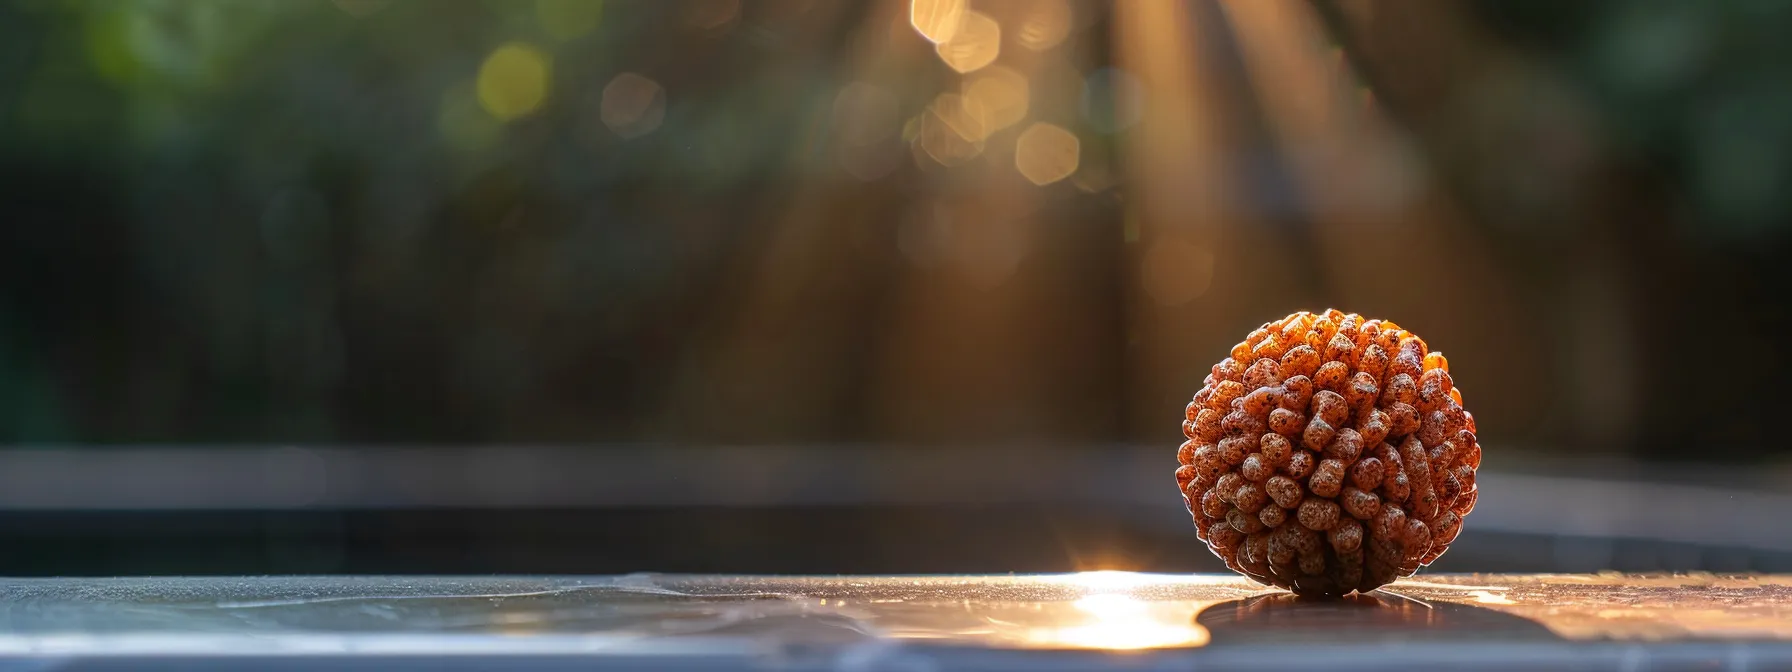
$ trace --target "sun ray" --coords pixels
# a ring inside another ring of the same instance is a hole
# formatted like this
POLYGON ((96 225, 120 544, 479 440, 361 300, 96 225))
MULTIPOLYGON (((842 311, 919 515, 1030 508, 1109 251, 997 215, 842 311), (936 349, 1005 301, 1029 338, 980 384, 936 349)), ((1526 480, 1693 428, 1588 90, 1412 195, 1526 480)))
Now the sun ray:
MULTIPOLYGON (((1310 4, 1223 0, 1220 4, 1237 37, 1241 59, 1283 161, 1303 194, 1325 296, 1353 310, 1372 310, 1403 316, 1402 323, 1419 324, 1452 349, 1511 349, 1526 341, 1511 331, 1526 323, 1488 245, 1477 237, 1461 208, 1429 171, 1413 140, 1387 119, 1379 105, 1364 103, 1371 98, 1349 61, 1328 40, 1319 17, 1310 4), (1480 314, 1476 320, 1446 319, 1451 305, 1472 305, 1480 314), (1422 282, 1427 291, 1415 291, 1414 282, 1422 282), (1372 272, 1368 269, 1391 269, 1399 272, 1372 272), (1447 306, 1438 296, 1452 297, 1447 306)), ((1499 358, 1503 361, 1534 361, 1519 351, 1499 358)))

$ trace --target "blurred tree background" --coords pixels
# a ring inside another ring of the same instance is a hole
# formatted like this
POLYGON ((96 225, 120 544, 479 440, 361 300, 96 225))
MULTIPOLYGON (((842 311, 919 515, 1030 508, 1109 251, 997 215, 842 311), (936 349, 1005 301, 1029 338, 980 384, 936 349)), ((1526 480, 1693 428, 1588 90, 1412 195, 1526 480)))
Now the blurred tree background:
POLYGON ((1373 213, 1334 221, 1301 173, 1306 148, 1274 130, 1285 82, 1266 80, 1236 3, 1186 2, 1191 66, 1214 74, 1203 101, 1235 129, 1213 162, 1249 217, 1219 224, 1210 243, 1159 243, 1139 196, 1155 178, 1206 199, 1206 181, 1140 174, 1135 150, 1163 134, 1176 92, 1128 58, 1127 20, 1102 3, 974 1, 1003 31, 997 55, 963 40, 937 48, 912 27, 909 3, 794 0, 0 0, 0 439, 14 444, 657 442, 1161 443, 1172 452, 1183 403, 1230 344, 1262 320, 1327 305, 1394 318, 1448 353, 1489 441, 1523 451, 1751 461, 1784 457, 1778 407, 1789 321, 1781 280, 1792 200, 1792 4, 1768 1, 1327 0, 1312 4, 1351 99, 1392 121, 1387 188, 1415 228, 1380 228, 1373 213), (973 100, 983 116, 954 116, 973 100))

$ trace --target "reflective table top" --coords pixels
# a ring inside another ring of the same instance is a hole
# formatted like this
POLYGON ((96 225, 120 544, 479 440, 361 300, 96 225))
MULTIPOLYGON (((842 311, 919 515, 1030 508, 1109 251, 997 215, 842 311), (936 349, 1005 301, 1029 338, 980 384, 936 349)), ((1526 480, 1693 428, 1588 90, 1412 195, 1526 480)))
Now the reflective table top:
POLYGON ((0 662, 53 664, 58 669, 233 669, 246 663, 276 669, 435 669, 500 666, 509 669, 806 669, 853 670, 1050 669, 1179 669, 1207 665, 1222 669, 1381 669, 1393 664, 1421 669, 1792 669, 1792 576, 1429 575, 1344 600, 1311 602, 1231 576, 1091 572, 1036 576, 782 577, 639 575, 586 577, 229 577, 0 580, 0 662))

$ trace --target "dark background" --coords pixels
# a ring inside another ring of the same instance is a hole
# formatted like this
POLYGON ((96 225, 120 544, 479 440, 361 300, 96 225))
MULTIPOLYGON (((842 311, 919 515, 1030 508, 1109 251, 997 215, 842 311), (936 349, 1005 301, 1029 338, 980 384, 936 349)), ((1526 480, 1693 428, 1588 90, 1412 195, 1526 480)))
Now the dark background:
POLYGON ((1313 3, 972 1, 1004 29, 995 63, 961 76, 910 26, 908 1, 264 0, 138 2, 0 0, 0 442, 0 573, 417 572, 985 572, 1089 569, 1213 570, 1168 486, 1181 409, 1211 364, 1255 325, 1300 309, 1338 308, 1396 320, 1447 354, 1488 448, 1489 481, 1558 515, 1490 508, 1436 568, 1449 571, 1792 570, 1786 523, 1730 524, 1792 502, 1781 340, 1792 331, 1781 283, 1792 206, 1792 4, 1765 1, 1325 0, 1313 3), (1029 82, 1025 117, 986 135, 955 137, 940 94, 963 92, 999 67, 1029 82), (1028 179, 1023 133, 1042 122, 1079 139, 1074 171, 1042 186, 1028 179), (538 104, 507 112, 502 97, 519 76, 495 56, 520 47, 549 68, 538 104), (1613 524, 1661 486, 1704 508, 1613 524), (626 72, 659 88, 634 99, 606 89, 626 72), (1637 499, 1587 498, 1612 482, 1637 499), (445 479, 422 495, 405 489, 424 474, 445 479))

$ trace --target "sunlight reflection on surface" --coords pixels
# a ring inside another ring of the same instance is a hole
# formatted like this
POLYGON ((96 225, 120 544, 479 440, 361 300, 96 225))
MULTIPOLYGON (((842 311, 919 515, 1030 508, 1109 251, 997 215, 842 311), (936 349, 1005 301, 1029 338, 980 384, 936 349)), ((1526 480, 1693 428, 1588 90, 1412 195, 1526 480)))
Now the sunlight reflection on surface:
POLYGON ((1138 589, 1167 583, 1205 582, 1213 577, 1196 575, 1182 576, 1145 574, 1122 571, 1103 570, 1041 578, 1054 583, 1066 583, 1082 587, 1089 593, 1069 604, 1072 608, 1061 613, 1061 620, 1048 626, 1030 629, 1024 638, 1030 646, 1112 649, 1133 649, 1204 646, 1209 640, 1209 632, 1191 619, 1203 605, 1195 602, 1146 600, 1128 593, 1138 589))
POLYGON ((1059 627, 1036 629, 1030 633, 1029 642, 1038 645, 1046 645, 1109 649, 1134 649, 1205 645, 1210 637, 1207 630, 1191 621, 1191 606, 1179 603, 1155 603, 1120 594, 1098 594, 1077 600, 1074 605, 1084 620, 1059 627))
POLYGON ((1237 582, 1237 577, 1221 574, 1156 574, 1114 570, 1098 570, 1067 574, 1038 576, 1041 582, 1074 584, 1094 591, 1119 592, 1150 586, 1191 584, 1228 584, 1237 582))

